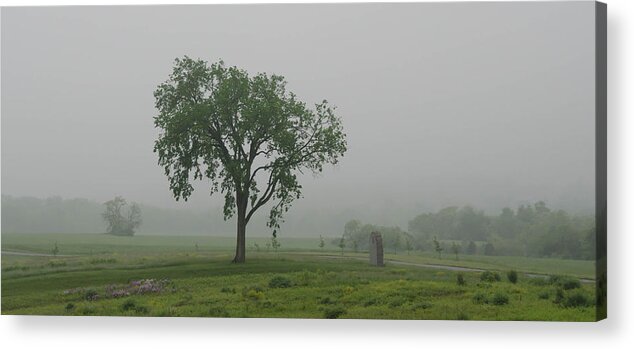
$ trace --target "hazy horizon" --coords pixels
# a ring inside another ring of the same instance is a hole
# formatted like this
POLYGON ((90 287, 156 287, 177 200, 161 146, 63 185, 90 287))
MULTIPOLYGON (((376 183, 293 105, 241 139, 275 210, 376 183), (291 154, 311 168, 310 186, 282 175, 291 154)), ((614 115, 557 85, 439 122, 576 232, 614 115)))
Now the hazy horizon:
MULTIPOLYGON (((594 6, 593 2, 555 2, 549 3, 453 3, 162 6, 37 7, 2 8, 2 194, 16 196, 82 198, 102 203, 117 195, 155 207, 207 211, 221 207, 221 194, 209 199, 207 182, 198 183, 189 202, 175 202, 152 148, 159 131, 153 127, 155 89, 170 73, 175 58, 187 55, 212 62, 220 59, 253 73, 264 72, 285 75, 289 89, 309 104, 328 99, 343 120, 349 150, 336 167, 327 167, 321 176, 302 175, 304 199, 297 200, 286 216, 288 229, 355 218, 382 225, 403 225, 416 215, 449 206, 471 205, 490 213, 538 200, 573 213, 594 213, 594 17, 591 11, 570 11, 594 6)), ((268 205, 259 211, 258 223, 268 214, 268 205)), ((247 231, 267 230, 251 222, 247 231)))

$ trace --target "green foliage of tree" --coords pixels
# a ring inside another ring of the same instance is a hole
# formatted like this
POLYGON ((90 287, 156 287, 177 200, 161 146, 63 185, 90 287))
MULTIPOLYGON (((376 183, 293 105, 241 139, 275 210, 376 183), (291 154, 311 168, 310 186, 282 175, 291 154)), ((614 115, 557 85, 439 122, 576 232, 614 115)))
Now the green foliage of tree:
POLYGON ((224 219, 237 215, 237 237, 235 263, 245 262, 246 227, 255 212, 269 202, 273 202, 269 215, 268 226, 276 232, 279 227, 284 213, 288 211, 293 201, 301 197, 301 186, 296 175, 305 171, 320 173, 326 164, 336 164, 346 150, 346 142, 341 120, 325 100, 311 108, 286 89, 286 80, 281 76, 262 73, 252 76, 242 69, 227 66, 221 61, 211 64, 186 57, 176 60, 172 73, 167 81, 159 85, 154 94, 158 113, 153 123, 161 132, 153 147, 169 181, 174 198, 188 200, 194 189, 192 181, 207 179, 210 186, 210 192, 224 195, 224 219))
POLYGON ((323 250, 325 246, 325 241, 324 239, 320 234, 319 239, 320 239, 319 246, 322 251, 323 251, 323 250))
POLYGON ((127 202, 123 197, 117 196, 112 200, 105 202, 105 210, 102 214, 103 219, 107 224, 107 233, 110 234, 120 236, 134 236, 135 230, 142 224, 141 211, 139 205, 133 202, 128 209, 127 206, 127 202))

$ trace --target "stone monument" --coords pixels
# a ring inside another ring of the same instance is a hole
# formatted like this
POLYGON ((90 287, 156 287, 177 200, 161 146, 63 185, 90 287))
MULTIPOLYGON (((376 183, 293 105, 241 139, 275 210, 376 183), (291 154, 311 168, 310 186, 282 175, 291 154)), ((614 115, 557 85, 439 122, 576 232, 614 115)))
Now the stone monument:
POLYGON ((380 233, 376 232, 372 232, 370 236, 370 264, 376 266, 384 266, 383 257, 383 248, 382 237, 380 233))

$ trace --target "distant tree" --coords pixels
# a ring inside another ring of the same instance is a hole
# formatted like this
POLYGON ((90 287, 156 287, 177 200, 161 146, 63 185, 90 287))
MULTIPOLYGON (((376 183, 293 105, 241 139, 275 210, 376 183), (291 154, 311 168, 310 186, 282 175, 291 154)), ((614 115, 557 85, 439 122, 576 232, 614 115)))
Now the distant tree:
POLYGON ((358 233, 361 229, 363 224, 358 220, 352 220, 347 222, 344 226, 344 236, 345 238, 350 239, 354 234, 358 233))
POLYGON ((323 252, 324 247, 325 245, 325 241, 324 239, 320 234, 319 239, 320 239, 319 246, 322 252, 323 252))
POLYGON ((355 253, 359 251, 358 250, 359 244, 357 240, 353 240, 352 242, 352 246, 353 250, 355 253))
POLYGON ((258 243, 254 243, 254 246, 257 252, 260 252, 260 247, 258 243))
POLYGON ((395 234, 390 234, 390 238, 389 239, 388 244, 392 246, 394 251, 394 254, 397 254, 398 250, 401 249, 401 233, 399 232, 395 234))
POLYGON ((527 205, 523 205, 519 206, 517 212, 516 216, 518 220, 524 223, 532 223, 535 219, 535 212, 531 204, 527 205))
POLYGON ((298 180, 298 174, 306 172, 320 173, 326 164, 336 164, 346 151, 346 142, 341 120, 325 99, 311 108, 286 89, 286 82, 283 76, 262 73, 252 75, 237 67, 226 66, 223 61, 211 63, 186 57, 176 60, 168 80, 158 86, 154 94, 158 115, 154 119, 154 126, 161 130, 153 148, 169 181, 174 198, 188 200, 194 189, 192 181, 205 179, 209 181, 210 193, 219 193, 224 196, 224 219, 237 215, 237 239, 234 263, 245 263, 246 227, 256 211, 268 203, 272 202, 267 225, 275 232, 279 229, 283 214, 288 211, 294 200, 300 198, 302 187, 298 180))
POLYGON ((489 224, 489 220, 481 210, 477 210, 470 206, 465 206, 458 211, 457 216, 456 229, 452 239, 477 240, 481 240, 486 239, 486 235, 489 224))
POLYGON ((455 259, 458 260, 458 255, 460 251, 460 246, 454 242, 452 242, 451 249, 452 251, 455 255, 455 259))
POLYGON ((135 230, 142 224, 141 211, 139 205, 133 202, 126 211, 126 200, 118 195, 112 200, 108 201, 104 204, 106 207, 102 215, 107 224, 107 233, 110 234, 120 236, 134 236, 135 230))
POLYGON ((551 211, 546 205, 544 201, 540 201, 534 204, 535 215, 545 215, 551 212, 551 211))
POLYGON ((466 254, 472 255, 476 254, 477 250, 476 244, 472 241, 470 241, 468 245, 466 250, 466 254))
POLYGON ((274 250, 276 253, 276 255, 278 250, 281 246, 281 244, 278 240, 276 232, 274 232, 271 238, 271 245, 274 250))
POLYGON ((439 259, 442 259, 442 255, 441 254, 444 249, 441 245, 436 236, 434 236, 432 241, 434 246, 434 249, 438 254, 439 259))
POLYGON ((494 228, 497 234, 503 237, 508 238, 512 238, 516 236, 518 232, 518 221, 513 210, 507 207, 504 207, 500 215, 495 219, 494 224, 494 228))
POLYGON ((345 238, 342 236, 339 242, 339 245, 338 245, 341 250, 341 254, 343 257, 344 250, 346 245, 345 238))
POLYGON ((198 252, 199 251, 199 247, 197 242, 195 242, 195 251, 198 252))
POLYGON ((488 256, 496 255, 495 254, 495 249, 494 245, 490 242, 487 242, 484 247, 484 254, 488 256))
POLYGON ((57 256, 57 255, 59 252, 58 244, 56 240, 54 243, 54 246, 52 250, 51 251, 53 255, 53 256, 57 256))
POLYGON ((356 243, 357 249, 361 247, 366 245, 369 238, 369 234, 371 229, 366 223, 366 225, 362 224, 359 220, 352 220, 347 222, 344 226, 344 230, 343 237, 353 248, 356 243))
POLYGON ((408 255, 410 255, 410 253, 413 249, 413 245, 410 237, 407 237, 405 240, 405 247, 408 255))

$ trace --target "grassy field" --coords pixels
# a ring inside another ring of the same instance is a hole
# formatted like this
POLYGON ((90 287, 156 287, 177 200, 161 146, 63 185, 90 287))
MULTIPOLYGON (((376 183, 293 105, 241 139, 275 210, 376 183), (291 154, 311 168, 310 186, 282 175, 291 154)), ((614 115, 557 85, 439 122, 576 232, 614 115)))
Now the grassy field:
POLYGON ((139 236, 128 238, 100 235, 2 235, 2 250, 49 254, 57 241, 60 257, 42 256, 2 255, 2 314, 167 316, 415 319, 530 320, 594 321, 595 317, 594 286, 568 277, 550 280, 525 276, 524 272, 592 277, 593 262, 511 257, 463 256, 457 261, 448 256, 440 260, 429 254, 387 254, 386 258, 414 263, 454 265, 498 271, 501 280, 482 281, 482 272, 459 272, 406 265, 389 264, 383 268, 370 267, 364 259, 368 254, 346 252, 344 259, 333 245, 321 252, 317 239, 282 239, 280 252, 266 251, 266 239, 250 239, 246 264, 240 265, 230 264, 234 239, 207 237, 159 237, 139 236), (511 269, 519 271, 518 283, 507 280, 506 272, 511 269), (459 273, 464 278, 464 285, 457 282, 459 273), (259 253, 254 246, 255 242, 261 247, 259 253))

